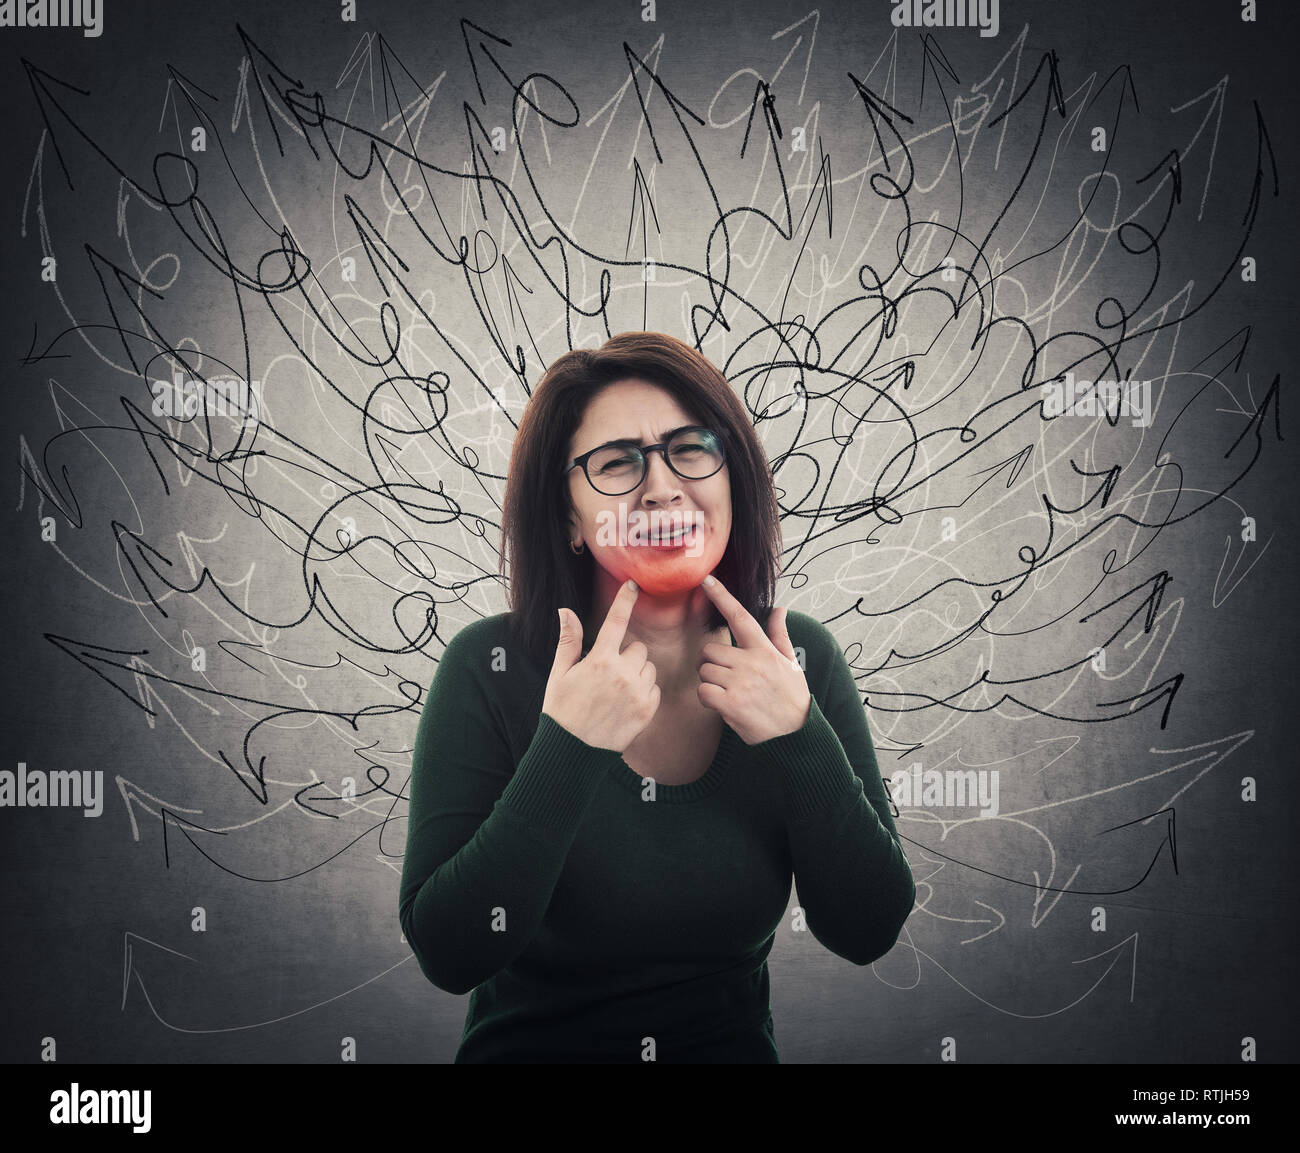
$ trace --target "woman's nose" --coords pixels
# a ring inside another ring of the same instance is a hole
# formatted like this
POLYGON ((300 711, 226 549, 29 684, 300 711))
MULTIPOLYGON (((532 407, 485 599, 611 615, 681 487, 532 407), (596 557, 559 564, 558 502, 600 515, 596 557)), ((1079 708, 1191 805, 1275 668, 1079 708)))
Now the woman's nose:
POLYGON ((647 473, 644 483, 643 500, 653 504, 668 503, 681 497, 681 482, 679 477, 669 468, 662 452, 655 452, 648 455, 647 473))

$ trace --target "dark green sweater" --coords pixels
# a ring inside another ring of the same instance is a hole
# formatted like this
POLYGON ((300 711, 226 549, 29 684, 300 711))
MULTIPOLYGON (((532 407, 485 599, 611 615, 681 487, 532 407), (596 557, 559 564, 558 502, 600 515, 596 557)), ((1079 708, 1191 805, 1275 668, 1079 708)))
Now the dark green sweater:
POLYGON ((766 959, 788 908, 792 871, 807 928, 827 949, 862 966, 890 950, 914 904, 914 882, 894 826, 856 683, 833 635, 811 616, 790 610, 786 626, 793 645, 804 650, 805 675, 814 700, 802 729, 749 747, 725 724, 717 756, 702 778, 684 785, 653 785, 636 774, 617 752, 587 745, 540 711, 549 671, 534 664, 508 638, 506 613, 467 625, 446 645, 423 710, 414 746, 406 850, 399 899, 400 924, 426 977, 443 991, 472 994, 456 1062, 777 1062, 766 959))

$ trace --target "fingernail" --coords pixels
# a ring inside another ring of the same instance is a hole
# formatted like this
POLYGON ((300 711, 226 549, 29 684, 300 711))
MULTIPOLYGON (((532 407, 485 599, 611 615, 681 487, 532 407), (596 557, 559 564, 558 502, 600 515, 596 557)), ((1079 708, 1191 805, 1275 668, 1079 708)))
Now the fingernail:
POLYGON ((703 583, 708 586, 713 586, 716 582, 711 574, 705 576, 703 583))
POLYGON ((625 586, 631 590, 637 590, 637 585, 634 579, 629 578, 625 586))

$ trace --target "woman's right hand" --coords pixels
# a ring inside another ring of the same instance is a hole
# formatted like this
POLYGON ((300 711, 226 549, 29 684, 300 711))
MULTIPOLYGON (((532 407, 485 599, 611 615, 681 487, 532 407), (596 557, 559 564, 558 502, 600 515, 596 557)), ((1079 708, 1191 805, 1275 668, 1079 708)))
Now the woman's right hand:
POLYGON ((659 706, 661 694, 646 646, 637 640, 619 652, 639 592, 634 582, 627 580, 616 595, 588 655, 580 660, 583 637, 581 622, 574 612, 564 608, 559 639, 541 711, 584 743, 622 753, 651 720, 659 706))

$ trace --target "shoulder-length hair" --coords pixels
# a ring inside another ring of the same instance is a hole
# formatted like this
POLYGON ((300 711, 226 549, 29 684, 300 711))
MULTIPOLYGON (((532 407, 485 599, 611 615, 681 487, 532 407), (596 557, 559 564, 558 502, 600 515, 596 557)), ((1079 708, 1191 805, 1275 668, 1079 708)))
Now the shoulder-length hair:
MULTIPOLYGON (((706 357, 676 337, 656 332, 624 332, 595 350, 575 349, 556 358, 534 390, 520 420, 511 451, 502 518, 501 574, 508 577, 511 638, 542 668, 551 665, 559 635, 558 608, 568 607, 584 619, 590 611, 594 585, 593 558, 588 550, 576 556, 568 546, 567 524, 572 505, 567 478, 561 476, 570 442, 592 397, 609 383, 633 377, 664 387, 698 423, 722 431, 730 486, 732 520, 729 541, 715 571, 724 586, 762 623, 773 606, 782 542, 778 507, 770 466, 746 410, 723 374, 706 357)), ((727 623, 715 606, 710 610, 710 630, 727 623)))

